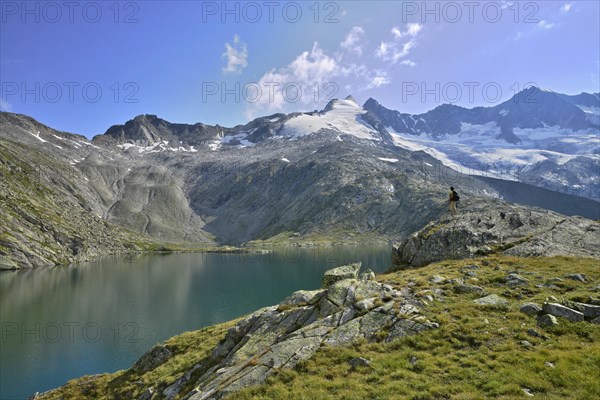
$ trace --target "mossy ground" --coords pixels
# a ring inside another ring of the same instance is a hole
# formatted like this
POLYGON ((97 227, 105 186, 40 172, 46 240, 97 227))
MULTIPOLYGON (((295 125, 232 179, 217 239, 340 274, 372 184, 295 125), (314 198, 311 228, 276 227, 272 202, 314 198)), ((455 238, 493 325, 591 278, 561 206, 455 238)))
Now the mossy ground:
MULTIPOLYGON (((428 318, 440 324, 439 328, 386 343, 357 343, 352 346, 340 348, 323 347, 311 359, 301 363, 293 370, 280 371, 261 386, 245 389, 229 397, 236 400, 281 399, 412 399, 417 400, 436 399, 502 399, 525 398, 524 388, 540 399, 600 399, 600 327, 588 322, 573 323, 559 318, 559 326, 543 330, 537 327, 535 318, 521 313, 518 306, 527 301, 542 303, 550 295, 562 300, 585 300, 590 295, 597 296, 596 288, 600 281, 600 266, 598 260, 557 257, 541 258, 489 257, 470 260, 445 261, 416 269, 399 271, 378 276, 378 280, 400 287, 411 286, 416 293, 437 288, 444 291, 444 296, 429 302, 424 311, 428 318), (474 263, 480 266, 475 277, 464 278, 467 282, 484 287, 488 294, 496 293, 510 301, 509 307, 499 308, 478 306, 472 301, 481 295, 455 293, 450 282, 435 284, 429 280, 434 274, 449 279, 464 277, 461 268, 474 263), (505 283, 506 274, 515 270, 530 281, 528 285, 509 288, 505 283), (365 357, 372 365, 352 370, 347 361, 355 357, 365 357), (570 273, 585 273, 590 280, 585 283, 564 279, 570 273), (562 282, 554 282, 555 288, 535 287, 555 277, 563 278, 562 282), (533 328, 548 338, 532 337, 526 332, 533 328), (532 346, 523 346, 522 341, 528 341, 532 346)), ((208 355, 211 349, 224 335, 233 322, 174 337, 166 343, 176 349, 176 356, 158 368, 145 374, 123 371, 75 380, 41 399, 136 399, 148 386, 163 388, 208 355)))
POLYGON ((433 300, 425 310, 429 319, 440 323, 440 328, 385 344, 358 343, 348 348, 321 348, 312 359, 300 364, 293 370, 279 372, 264 385, 237 393, 230 399, 357 399, 507 399, 527 397, 522 389, 529 389, 538 399, 600 399, 600 326, 585 322, 573 323, 560 319, 557 327, 545 330, 536 327, 536 319, 518 311, 519 305, 527 301, 543 302, 550 295, 562 300, 581 300, 598 293, 593 290, 600 281, 600 266, 598 260, 565 258, 519 258, 495 257, 485 259, 488 266, 482 266, 483 259, 441 262, 418 269, 401 271, 379 276, 379 280, 398 286, 412 285, 415 292, 436 288, 444 289, 443 301, 433 300), (472 283, 485 288, 488 293, 495 293, 509 300, 511 304, 506 308, 480 307, 471 301, 479 296, 475 294, 455 294, 450 283, 434 284, 428 280, 433 275, 440 275, 448 279, 462 277, 461 266, 478 263, 477 278, 472 283), (593 283, 582 283, 566 279, 555 284, 559 289, 534 287, 550 278, 578 272, 586 274, 593 283), (505 276, 514 269, 530 280, 529 286, 508 288, 504 282, 505 276), (355 357, 364 357, 371 361, 372 368, 362 368, 352 371, 347 361, 355 357), (528 335, 527 330, 532 328, 547 336, 545 340, 528 335), (525 340, 533 345, 527 348, 520 343, 525 340), (494 270, 498 264, 503 270, 494 270), (544 363, 553 363, 554 369, 544 363))

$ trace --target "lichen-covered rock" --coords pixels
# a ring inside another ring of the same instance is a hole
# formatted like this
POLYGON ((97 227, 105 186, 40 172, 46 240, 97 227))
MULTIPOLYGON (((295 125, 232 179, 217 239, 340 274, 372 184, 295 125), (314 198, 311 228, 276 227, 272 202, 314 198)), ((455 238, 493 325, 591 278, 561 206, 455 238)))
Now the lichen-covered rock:
POLYGON ((544 303, 542 308, 544 313, 559 317, 562 317, 574 322, 584 321, 584 314, 580 312, 567 307, 560 304, 554 303, 544 303))
POLYGON ((132 370, 138 372, 145 372, 150 371, 154 369, 158 366, 163 363, 170 358, 173 354, 171 350, 167 346, 163 345, 157 345, 147 352, 133 365, 132 370))
POLYGON ((351 367, 351 370, 354 370, 360 367, 367 367, 367 368, 371 367, 371 365, 370 361, 362 357, 357 357, 348 361, 351 367))
POLYGON ((551 327, 559 324, 558 323, 557 318, 552 315, 548 314, 543 314, 538 320, 537 324, 541 327, 551 327))
POLYGON ((172 400, 177 397, 183 388, 189 381, 191 377, 194 372, 202 367, 201 364, 196 364, 196 365, 173 383, 163 390, 162 394, 166 400, 172 400))
POLYGON ((511 287, 520 286, 524 286, 528 285, 529 281, 529 280, 516 273, 509 273, 506 278, 506 282, 507 286, 511 287))
POLYGON ((453 287, 455 292, 460 294, 469 293, 480 293, 480 294, 485 292, 485 289, 481 287, 475 285, 467 284, 459 284, 453 287))
POLYGON ((516 256, 554 256, 561 255, 600 258, 600 223, 580 217, 567 217, 552 212, 505 204, 495 208, 476 207, 453 218, 445 218, 432 222, 419 231, 411 235, 401 243, 394 245, 392 249, 392 263, 401 268, 416 267, 443 260, 465 258, 495 252, 516 256))
POLYGON ((580 282, 585 282, 587 281, 587 277, 583 274, 578 273, 576 274, 572 274, 565 276, 565 278, 573 280, 580 282))
POLYGON ((375 273, 370 269, 369 269, 363 273, 360 274, 359 279, 359 280, 364 281, 376 280, 375 279, 375 273))
POLYGON ((533 316, 537 315, 542 311, 542 307, 535 303, 529 302, 521 305, 520 310, 522 312, 528 315, 533 316))
POLYGON ((588 319, 592 319, 600 317, 600 305, 596 305, 577 302, 574 302, 568 305, 572 307, 572 308, 584 314, 584 318, 588 319))
POLYGON ((317 290, 311 291, 301 290, 296 292, 289 296, 281 302, 282 305, 291 306, 295 306, 302 305, 310 303, 315 299, 319 299, 321 295, 326 292, 323 290, 317 290))
POLYGON ((474 300, 475 303, 479 305, 488 306, 496 306, 501 307, 506 306, 510 303, 507 300, 495 294, 492 294, 487 296, 474 300))
POLYGON ((136 399, 139 400, 151 400, 154 394, 154 389, 152 388, 148 388, 136 399))
POLYGON ((348 279, 358 279, 358 273, 361 267, 361 263, 355 263, 339 267, 326 271, 323 278, 323 282, 322 287, 327 288, 337 281, 348 279))

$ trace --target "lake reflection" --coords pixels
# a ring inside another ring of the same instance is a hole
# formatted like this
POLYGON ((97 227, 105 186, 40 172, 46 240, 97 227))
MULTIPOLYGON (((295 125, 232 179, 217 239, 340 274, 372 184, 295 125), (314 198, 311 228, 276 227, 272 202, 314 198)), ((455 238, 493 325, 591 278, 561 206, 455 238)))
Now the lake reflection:
POLYGON ((21 400, 36 391, 42 391, 59 386, 74 377, 128 368, 135 360, 153 345, 179 333, 230 320, 266 306, 275 304, 297 289, 318 289, 324 270, 350 262, 363 261, 363 270, 369 267, 379 273, 390 266, 390 247, 290 248, 280 249, 271 254, 190 254, 144 255, 122 258, 105 258, 94 262, 40 270, 0 272, 0 318, 2 325, 0 361, 0 398, 21 400))

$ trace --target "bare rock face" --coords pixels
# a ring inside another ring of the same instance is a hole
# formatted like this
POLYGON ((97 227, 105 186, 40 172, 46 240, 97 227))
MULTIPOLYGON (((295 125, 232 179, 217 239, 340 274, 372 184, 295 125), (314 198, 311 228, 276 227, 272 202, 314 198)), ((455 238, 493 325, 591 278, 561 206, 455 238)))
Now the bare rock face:
MULTIPOLYGON (((567 217, 548 211, 504 204, 494 208, 488 206, 474 207, 453 218, 448 217, 431 223, 421 230, 413 234, 400 244, 393 246, 392 261, 397 267, 416 267, 447 259, 458 259, 487 254, 495 252, 515 256, 554 256, 558 255, 600 258, 600 223, 580 217, 567 217)), ((523 283, 515 280, 515 284, 523 283)))
MULTIPOLYGON (((327 271, 323 279, 324 289, 313 291, 300 291, 291 295, 280 304, 259 310, 230 329, 223 340, 213 349, 210 362, 205 366, 196 365, 193 371, 188 371, 167 387, 163 394, 169 398, 177 396, 190 400, 219 399, 242 388, 260 384, 278 369, 294 367, 298 362, 310 358, 322 345, 339 346, 349 344, 359 339, 371 341, 390 341, 397 337, 409 335, 437 327, 436 323, 429 322, 420 312, 420 303, 407 291, 398 292, 388 285, 381 284, 371 279, 359 279, 360 264, 351 264, 327 271), (193 389, 187 393, 179 393, 198 369, 205 371, 196 379, 193 389)), ((164 356, 164 347, 157 346, 139 360, 134 368, 141 367, 146 370, 155 367, 154 361, 164 356)))
POLYGON ((361 263, 356 263, 348 265, 339 267, 326 271, 323 278, 323 287, 325 288, 329 287, 336 282, 343 280, 350 279, 358 279, 358 272, 361 266, 361 263))
POLYGON ((143 355, 134 365, 131 369, 137 372, 145 372, 150 371, 154 369, 158 366, 163 363, 171 357, 173 353, 167 346, 161 345, 157 345, 143 355))

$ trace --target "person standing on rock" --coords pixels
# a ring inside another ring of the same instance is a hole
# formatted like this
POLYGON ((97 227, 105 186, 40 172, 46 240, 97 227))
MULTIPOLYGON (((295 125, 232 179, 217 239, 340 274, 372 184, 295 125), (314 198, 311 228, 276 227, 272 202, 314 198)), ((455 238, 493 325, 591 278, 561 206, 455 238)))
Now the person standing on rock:
POLYGON ((456 205, 460 198, 458 194, 455 190, 451 185, 449 195, 449 207, 450 211, 453 216, 457 215, 457 210, 456 205))

